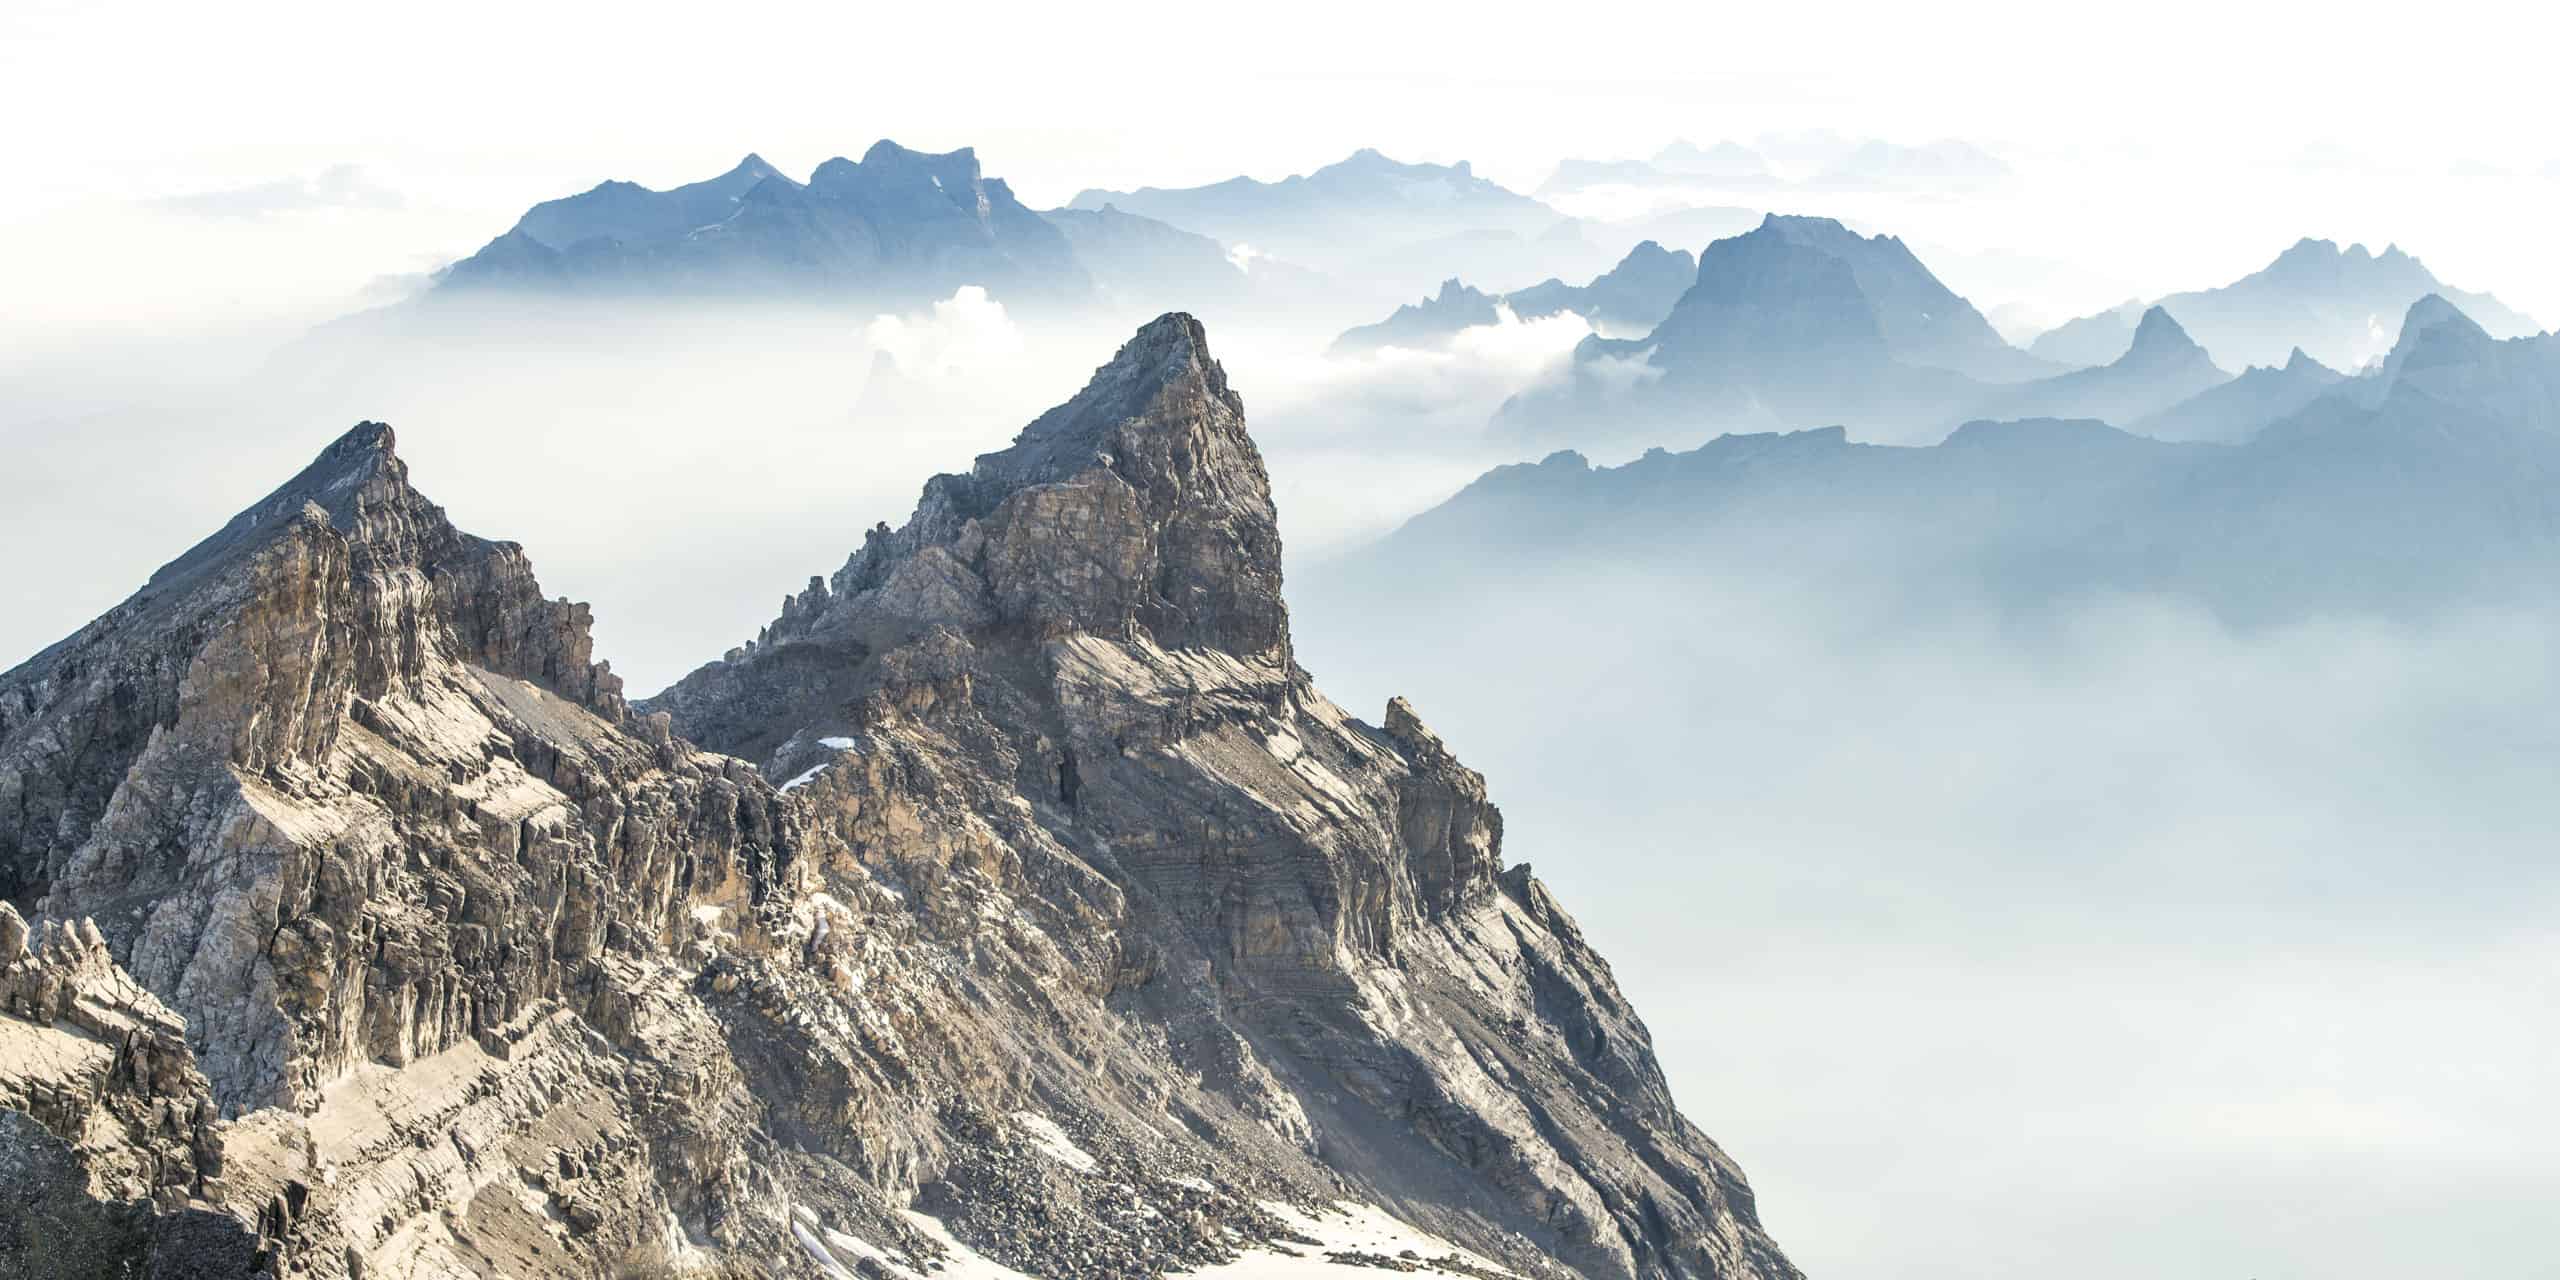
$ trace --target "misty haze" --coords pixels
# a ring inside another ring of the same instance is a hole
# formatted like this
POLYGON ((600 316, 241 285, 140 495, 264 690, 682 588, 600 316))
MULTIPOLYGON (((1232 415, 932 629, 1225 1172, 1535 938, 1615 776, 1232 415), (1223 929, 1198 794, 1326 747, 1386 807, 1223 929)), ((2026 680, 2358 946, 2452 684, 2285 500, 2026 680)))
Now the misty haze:
POLYGON ((1533 27, 1397 10, 639 13, 153 14, 151 39, 72 5, 0 17, 0 102, 22 121, 0 265, 0 1277, 1323 1278, 1379 1269, 1488 1280, 2547 1274, 2560 909, 2560 266, 2546 226, 2560 191, 2533 15, 2405 14, 2391 33, 2178 3, 2128 29, 2033 8, 1549 15, 1533 27))

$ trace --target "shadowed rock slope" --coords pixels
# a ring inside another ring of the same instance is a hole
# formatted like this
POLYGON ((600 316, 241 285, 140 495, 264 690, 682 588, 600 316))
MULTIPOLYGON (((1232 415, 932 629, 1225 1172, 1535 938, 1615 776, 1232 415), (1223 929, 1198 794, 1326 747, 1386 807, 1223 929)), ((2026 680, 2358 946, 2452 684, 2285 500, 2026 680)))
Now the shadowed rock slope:
POLYGON ((1641 1025, 1578 930, 1523 865, 1504 869, 1486 787, 1399 701, 1372 727, 1326 702, 1292 660, 1274 514, 1260 458, 1197 323, 1177 314, 1147 325, 1079 395, 968 472, 931 481, 915 515, 791 601, 765 635, 635 711, 591 653, 585 609, 543 597, 519 547, 464 536, 410 486, 387 427, 365 424, 101 620, 0 679, 0 974, 0 1184, 66 1233, 28 1275, 917 1275, 968 1250, 1040 1276, 1146 1276, 1309 1242, 1277 1208, 1364 1200, 1462 1247, 1449 1266, 1588 1276, 1790 1277, 1737 1168, 1673 1107, 1641 1025))

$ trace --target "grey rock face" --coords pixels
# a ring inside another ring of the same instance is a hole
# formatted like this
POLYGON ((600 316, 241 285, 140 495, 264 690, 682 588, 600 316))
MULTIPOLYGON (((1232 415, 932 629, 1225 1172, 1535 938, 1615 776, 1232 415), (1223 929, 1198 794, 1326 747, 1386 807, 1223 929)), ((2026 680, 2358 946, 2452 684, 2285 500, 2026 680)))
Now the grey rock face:
POLYGON ((1214 1061, 1262 1101, 1270 1135, 1308 1151, 1364 1193, 1472 1242, 1511 1232, 1590 1274, 1785 1274, 1785 1263, 1757 1230, 1740 1175, 1672 1107, 1642 1030, 1600 963, 1534 881, 1500 871, 1498 818, 1477 778, 1400 704, 1374 729, 1327 703, 1291 659, 1268 485, 1237 399, 1191 318, 1171 315, 1144 328, 1080 394, 963 476, 938 477, 905 527, 878 530, 834 578, 793 599, 755 645, 688 678, 654 701, 687 737, 762 760, 773 775, 820 769, 804 792, 853 847, 909 874, 880 818, 889 778, 927 758, 1020 819, 1058 878, 1104 911, 1120 972, 1111 998, 1153 1010, 1175 1034, 1176 1056, 1214 1061), (860 745, 832 756, 812 745, 829 738, 860 745))
POLYGON ((1036 1275, 1132 1277, 1216 1262, 1291 1231, 1265 1204, 1367 1200, 1522 1274, 1776 1278, 1796 1274, 1761 1231, 1742 1174, 1672 1106, 1643 1027, 1569 919, 1523 866, 1504 870, 1487 787, 1400 701, 1373 728, 1326 701, 1292 660, 1275 513, 1242 407, 1191 318, 1149 324, 1079 394, 963 475, 938 477, 903 528, 879 527, 838 573, 792 598, 764 636, 635 710, 591 652, 583 608, 543 598, 518 548, 461 535, 409 484, 387 428, 365 424, 101 621, 0 679, 5 895, 40 925, 0 907, 0 945, 34 936, 36 963, 1 970, 0 1187, 34 1187, 133 1273, 185 1275, 174 1240, 222 1239, 278 1276, 702 1274, 922 1274, 949 1250, 902 1209, 926 1210, 966 1246, 1036 1275), (52 1081, 107 1080, 75 1115, 52 1081))

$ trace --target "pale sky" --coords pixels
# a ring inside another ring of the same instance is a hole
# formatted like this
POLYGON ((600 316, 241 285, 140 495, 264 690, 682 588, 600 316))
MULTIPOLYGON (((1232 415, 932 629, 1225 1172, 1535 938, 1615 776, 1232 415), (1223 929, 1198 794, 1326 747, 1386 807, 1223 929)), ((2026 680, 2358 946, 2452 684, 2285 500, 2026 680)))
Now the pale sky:
POLYGON ((373 279, 428 269, 492 237, 529 203, 618 177, 661 186, 710 175, 752 149, 795 173, 886 136, 925 150, 971 145, 1035 207, 1063 202, 1082 186, 1174 185, 1306 171, 1368 144, 1407 160, 1457 161, 1527 191, 1562 157, 1643 155, 1668 142, 1820 129, 1914 143, 1955 136, 1995 150, 2032 178, 2031 195, 1996 209, 1955 211, 1908 238, 2066 261, 2081 274, 2052 305, 2104 305, 2114 284, 2147 294, 2224 282, 2302 235, 2404 243, 2451 281, 2560 318, 2560 257, 2544 246, 2560 146, 2547 131, 2553 18, 2538 6, 2163 2, 2108 12, 2040 3, 1763 5, 1630 4, 1509 21, 1378 4, 974 6, 963 21, 941 6, 449 4, 411 9, 299 3, 217 6, 18 0, 0 12, 0 101, 12 195, 0 213, 0 337, 18 351, 102 328, 201 326, 341 310, 373 279))

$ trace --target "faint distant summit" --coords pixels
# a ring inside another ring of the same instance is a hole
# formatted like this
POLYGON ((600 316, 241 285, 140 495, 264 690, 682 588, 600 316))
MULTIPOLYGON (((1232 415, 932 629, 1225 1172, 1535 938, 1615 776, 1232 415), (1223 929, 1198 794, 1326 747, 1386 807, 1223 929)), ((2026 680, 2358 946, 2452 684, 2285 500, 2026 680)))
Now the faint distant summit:
POLYGON ((1425 348, 1441 346, 1466 328, 1497 323, 1504 308, 1521 321, 1574 312, 1603 333, 1643 334, 1662 321, 1695 278, 1695 256, 1684 250, 1670 250, 1651 240, 1638 244, 1614 268, 1579 287, 1555 278, 1503 295, 1488 294, 1453 278, 1444 281, 1436 294, 1398 308, 1387 320, 1346 330, 1330 347, 1337 354, 1390 346, 1425 348))
MULTIPOLYGON (((2387 352, 2397 335, 2401 316, 2418 300, 2431 294, 2449 297, 2493 335, 2512 338, 2537 332, 2537 324, 2487 294, 2468 293, 2443 284, 2418 258, 2391 244, 2377 254, 2359 243, 2341 247, 2331 240, 2304 238, 2287 248, 2262 269, 2223 287, 2171 295, 2158 300, 2225 367, 2283 365, 2297 348, 2332 368, 2355 369, 2387 352)), ((2034 340, 2029 350, 2047 359, 2072 366, 2110 363, 2130 345, 2144 304, 2134 302, 2066 323, 2034 340)))
POLYGON ((1532 238, 1555 229, 1562 216, 1538 201, 1475 175, 1466 161, 1446 165, 1398 161, 1373 148, 1362 148, 1335 164, 1268 183, 1245 175, 1191 188, 1088 189, 1077 194, 1068 207, 1089 210, 1112 206, 1230 243, 1242 243, 1304 261, 1327 261, 1352 248, 1389 248, 1442 236, 1493 232, 1532 238))

